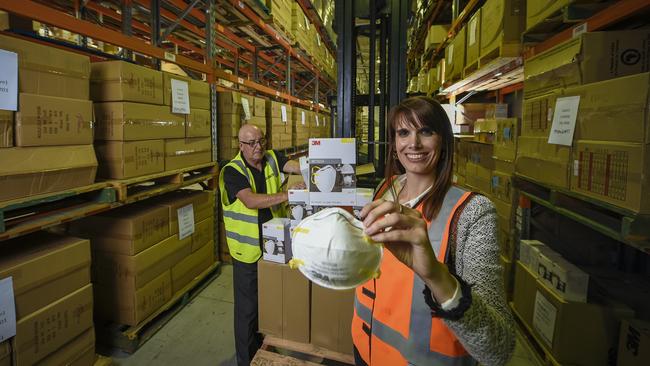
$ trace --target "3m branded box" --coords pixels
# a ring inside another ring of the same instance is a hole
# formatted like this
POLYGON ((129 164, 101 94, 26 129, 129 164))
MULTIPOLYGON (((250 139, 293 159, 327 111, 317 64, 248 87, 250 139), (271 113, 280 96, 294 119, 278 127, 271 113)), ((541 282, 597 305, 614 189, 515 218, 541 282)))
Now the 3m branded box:
POLYGON ((309 190, 305 189, 288 189, 288 201, 289 217, 291 221, 292 226, 296 226, 300 221, 313 213, 312 208, 309 203, 309 190))
POLYGON ((356 217, 360 219, 360 213, 364 206, 371 202, 372 202, 374 194, 374 190, 369 188, 356 188, 356 194, 355 203, 353 206, 353 212, 356 217))
POLYGON ((72 99, 21 93, 19 97, 19 110, 15 115, 15 146, 76 145, 93 144, 93 117, 92 102, 87 100, 72 99))
POLYGON ((90 58, 86 56, 39 44, 34 42, 22 40, 17 38, 0 35, 0 49, 18 53, 18 74, 19 92, 76 99, 89 100, 90 58))
POLYGON ((95 152, 92 145, 73 145, 69 146, 56 146, 38 147, 6 148, 0 149, 0 201, 59 191, 91 184, 94 182, 97 169, 97 161, 95 157, 95 152))
POLYGON ((93 326, 93 294, 92 285, 87 285, 44 307, 17 322, 16 327, 16 335, 13 341, 13 356, 15 365, 19 366, 26 365, 32 365, 58 349, 65 344, 93 326))
POLYGON ((171 99, 172 88, 171 84, 173 79, 188 82, 188 89, 190 106, 191 108, 210 109, 210 87, 208 83, 202 81, 191 79, 192 78, 176 75, 171 73, 163 72, 163 104, 167 106, 172 106, 171 99))
POLYGON ((119 179, 130 178, 164 171, 164 140, 146 140, 142 141, 97 141, 95 145, 100 166, 99 169, 99 175, 106 178, 112 178, 119 179))
POLYGON ((3 243, 3 254, 0 260, 0 278, 12 277, 17 320, 19 320, 72 292, 90 283, 90 246, 88 240, 72 237, 62 236, 40 232, 3 243))
POLYGON ((167 171, 189 167, 209 162, 212 160, 211 139, 208 137, 201 137, 199 138, 192 138, 170 139, 165 140, 165 169, 167 171))
POLYGON ((98 251, 126 255, 135 255, 170 236, 169 229, 169 216, 168 211, 165 207, 152 205, 147 202, 138 202, 70 223, 70 230, 76 235, 90 238, 94 252, 98 251))
POLYGON ((14 121, 14 112, 4 110, 0 110, 0 148, 14 147, 13 127, 14 121))
POLYGON ((167 107, 141 103, 119 102, 110 103, 95 103, 94 107, 96 122, 96 129, 95 140, 128 141, 170 138, 181 138, 185 136, 185 116, 171 113, 167 107))
POLYGON ((353 354, 353 349, 351 334, 351 325, 354 308, 354 290, 332 290, 313 284, 311 296, 312 305, 311 318, 311 343, 324 348, 347 354, 353 354))
POLYGON ((290 229, 290 220, 285 218, 274 218, 262 224, 262 232, 263 238, 262 243, 263 255, 263 259, 269 261, 283 264, 288 262, 292 257, 290 229))
POLYGON ((298 342, 306 343, 310 342, 310 283, 298 270, 294 270, 285 264, 280 264, 262 260, 258 261, 259 297, 259 328, 262 333, 298 342))
POLYGON ((123 61, 107 61, 93 63, 91 69, 91 99, 96 102, 101 101, 125 101, 163 105, 163 81, 162 72, 123 61))
POLYGON ((309 164, 310 174, 309 189, 310 206, 353 206, 356 201, 356 152, 355 139, 347 138, 332 138, 328 139, 309 139, 309 164))
POLYGON ((185 125, 185 137, 210 137, 212 129, 211 124, 211 111, 202 109, 192 108, 190 114, 186 116, 185 125))
POLYGON ((195 252, 190 254, 171 268, 172 288, 173 293, 178 293, 195 278, 214 263, 215 259, 214 250, 214 243, 210 242, 209 244, 203 246, 195 252))
POLYGON ((166 207, 169 215, 169 232, 171 236, 179 233, 178 220, 178 209, 191 204, 193 208, 194 223, 197 223, 209 217, 214 215, 214 196, 206 191, 179 190, 160 196, 154 204, 166 207))

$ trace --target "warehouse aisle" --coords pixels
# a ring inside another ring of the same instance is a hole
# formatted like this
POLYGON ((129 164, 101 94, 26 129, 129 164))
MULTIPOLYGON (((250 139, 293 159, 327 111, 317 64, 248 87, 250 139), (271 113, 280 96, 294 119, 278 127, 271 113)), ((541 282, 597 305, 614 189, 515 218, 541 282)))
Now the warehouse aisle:
MULTIPOLYGON (((182 365, 203 366, 201 365, 235 366, 234 352, 233 319, 232 265, 224 265, 219 276, 160 331, 139 350, 133 356, 118 351, 112 355, 115 363, 119 365, 157 365, 161 366, 182 365)), ((514 356, 508 366, 542 366, 528 347, 523 341, 522 335, 517 332, 517 346, 514 356)))

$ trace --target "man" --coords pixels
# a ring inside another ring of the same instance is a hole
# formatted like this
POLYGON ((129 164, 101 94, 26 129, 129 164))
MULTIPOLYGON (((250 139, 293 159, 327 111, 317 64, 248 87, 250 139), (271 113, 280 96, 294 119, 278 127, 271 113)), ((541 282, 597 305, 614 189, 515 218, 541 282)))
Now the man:
POLYGON ((235 343, 238 366, 248 365, 261 345, 261 338, 258 332, 258 306, 257 263, 262 253, 262 224, 275 217, 284 217, 283 204, 288 198, 287 192, 282 192, 282 173, 301 174, 298 161, 290 161, 282 153, 265 149, 266 141, 260 129, 253 125, 243 125, 238 134, 240 153, 227 164, 221 171, 219 183, 227 241, 233 261, 235 343))

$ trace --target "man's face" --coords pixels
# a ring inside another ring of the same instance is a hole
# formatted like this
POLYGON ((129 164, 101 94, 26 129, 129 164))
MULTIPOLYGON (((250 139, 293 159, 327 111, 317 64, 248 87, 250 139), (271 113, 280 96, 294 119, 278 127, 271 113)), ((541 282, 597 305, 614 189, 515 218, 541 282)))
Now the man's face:
POLYGON ((239 138, 239 147, 242 154, 247 161, 251 164, 255 164, 261 162, 262 160, 265 148, 265 141, 263 135, 259 129, 248 129, 241 131, 239 138))

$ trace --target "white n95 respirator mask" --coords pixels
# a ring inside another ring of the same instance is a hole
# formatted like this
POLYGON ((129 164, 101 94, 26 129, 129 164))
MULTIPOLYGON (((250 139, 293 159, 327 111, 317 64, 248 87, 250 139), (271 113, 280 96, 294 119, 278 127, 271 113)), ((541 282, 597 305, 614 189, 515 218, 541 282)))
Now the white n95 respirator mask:
POLYGON ((312 183, 315 184, 319 191, 320 192, 328 193, 332 191, 336 182, 337 176, 336 170, 333 166, 329 165, 324 166, 319 168, 315 166, 312 169, 312 183))
POLYGON ((379 268, 383 253, 383 246, 373 241, 363 233, 364 228, 362 222, 343 209, 332 207, 323 210, 302 220, 294 229, 292 234, 293 258, 290 262, 291 268, 298 268, 304 276, 313 282, 323 287, 339 290, 354 288, 379 275, 379 268))

